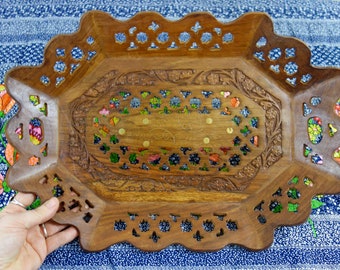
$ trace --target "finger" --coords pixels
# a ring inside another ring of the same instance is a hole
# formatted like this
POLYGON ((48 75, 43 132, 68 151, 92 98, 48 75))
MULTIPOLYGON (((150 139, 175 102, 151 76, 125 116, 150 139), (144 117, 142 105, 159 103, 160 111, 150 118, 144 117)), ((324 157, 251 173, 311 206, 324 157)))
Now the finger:
POLYGON ((48 221, 50 222, 45 223, 46 231, 47 229, 47 234, 48 236, 52 236, 57 233, 63 230, 68 227, 69 227, 69 225, 61 224, 58 223, 53 221, 48 221))
POLYGON ((22 213, 21 212, 22 217, 22 221, 23 221, 26 228, 30 228, 32 227, 46 222, 54 216, 58 209, 59 205, 59 201, 57 198, 53 197, 52 198, 48 200, 39 207, 35 209, 30 211, 26 211, 22 213))
POLYGON ((25 211, 27 206, 31 205, 36 198, 36 197, 34 194, 30 193, 26 193, 18 192, 14 197, 14 199, 20 204, 16 204, 12 202, 11 202, 5 207, 6 211, 11 213, 11 212, 15 211, 15 212, 20 210, 21 211, 25 211), (18 205, 21 204, 23 205, 18 205))
POLYGON ((78 232, 76 228, 71 226, 64 230, 60 232, 53 235, 54 236, 49 237, 46 239, 47 247, 47 252, 48 254, 52 252, 58 248, 70 242, 75 239, 78 235, 78 232))
POLYGON ((15 197, 16 199, 25 205, 29 206, 30 205, 33 203, 36 198, 36 197, 37 196, 32 193, 26 193, 18 192, 15 197))

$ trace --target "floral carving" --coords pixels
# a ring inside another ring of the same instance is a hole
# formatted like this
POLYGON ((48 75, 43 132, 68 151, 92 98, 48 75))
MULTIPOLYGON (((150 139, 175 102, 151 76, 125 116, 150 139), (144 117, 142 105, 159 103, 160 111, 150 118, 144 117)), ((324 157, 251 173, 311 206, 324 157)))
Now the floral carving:
POLYGON ((71 104, 73 132, 70 136, 69 154, 73 161, 90 174, 94 181, 106 186, 110 190, 116 190, 147 192, 160 191, 171 191, 192 188, 202 191, 241 191, 245 189, 258 173, 261 168, 268 168, 280 159, 282 155, 281 104, 279 100, 238 69, 228 69, 201 71, 192 69, 160 70, 155 69, 125 73, 121 73, 116 70, 111 71, 71 104), (136 175, 129 175, 111 170, 109 166, 98 160, 95 155, 89 152, 86 145, 86 115, 90 108, 96 104, 97 99, 111 89, 113 85, 126 86, 133 85, 146 86, 155 85, 159 82, 165 82, 180 85, 229 85, 237 88, 244 95, 256 103, 264 110, 265 120, 264 126, 266 133, 264 150, 240 169, 233 175, 218 174, 218 176, 204 175, 195 176, 191 175, 168 175, 160 177, 156 180, 149 177, 140 178, 136 175))

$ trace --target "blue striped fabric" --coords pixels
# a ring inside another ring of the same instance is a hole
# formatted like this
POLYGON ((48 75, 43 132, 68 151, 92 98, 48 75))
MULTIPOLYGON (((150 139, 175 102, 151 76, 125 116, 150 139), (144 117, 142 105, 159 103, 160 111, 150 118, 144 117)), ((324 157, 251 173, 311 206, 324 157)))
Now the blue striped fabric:
MULTIPOLYGON (((254 11, 266 12, 273 18, 276 34, 297 37, 308 45, 312 53, 311 64, 320 67, 340 67, 340 1, 320 0, 240 0, 236 1, 210 0, 141 0, 137 1, 115 0, 59 0, 51 1, 47 5, 45 0, 24 1, 18 0, 1 0, 0 5, 0 83, 3 83, 5 74, 10 68, 22 65, 36 66, 43 61, 43 51, 47 43, 52 37, 61 33, 71 33, 77 30, 81 15, 90 10, 104 10, 119 19, 126 19, 141 11, 156 11, 170 19, 178 19, 191 12, 198 11, 209 11, 222 22, 234 20, 244 13, 254 11)), ((140 251, 125 243, 115 245, 102 252, 88 253, 82 251, 77 240, 50 254, 41 269, 208 269, 278 269, 340 269, 340 195, 334 195, 317 198, 326 204, 312 212, 311 221, 295 227, 283 227, 276 230, 273 244, 269 249, 259 252, 251 252, 237 246, 229 246, 217 252, 201 253, 192 252, 179 245, 173 245, 159 252, 147 253, 140 251)), ((11 194, 4 192, 0 197, 0 208, 6 205, 11 194)), ((16 105, 10 113, 0 120, 0 129, 17 110, 16 105)), ((8 166, 0 160, 0 171, 4 177, 8 166)), ((4 147, 0 144, 0 154, 4 154, 4 147)), ((7 139, 2 134, 4 142, 7 139)))

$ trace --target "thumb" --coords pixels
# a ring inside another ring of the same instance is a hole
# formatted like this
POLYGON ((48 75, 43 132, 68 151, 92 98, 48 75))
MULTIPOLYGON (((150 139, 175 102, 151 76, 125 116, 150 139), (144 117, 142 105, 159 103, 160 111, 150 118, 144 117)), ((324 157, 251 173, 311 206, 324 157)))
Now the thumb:
POLYGON ((59 205, 59 201, 57 198, 53 197, 52 198, 48 200, 43 204, 37 208, 36 209, 27 211, 22 213, 25 226, 27 229, 33 227, 33 226, 41 224, 49 220, 54 216, 58 209, 59 205))

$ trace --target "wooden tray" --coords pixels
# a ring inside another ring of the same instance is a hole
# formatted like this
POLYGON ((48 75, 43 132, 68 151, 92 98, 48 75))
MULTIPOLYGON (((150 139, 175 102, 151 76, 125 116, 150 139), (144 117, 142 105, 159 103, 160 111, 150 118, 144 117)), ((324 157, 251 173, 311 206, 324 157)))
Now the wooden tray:
POLYGON ((340 193, 339 131, 340 125, 340 71, 335 69, 318 69, 310 66, 310 50, 297 39, 280 37, 274 34, 272 23, 266 14, 250 13, 231 23, 221 23, 207 13, 193 13, 178 21, 169 21, 155 13, 141 13, 126 21, 118 21, 103 12, 93 11, 83 16, 78 33, 57 36, 46 46, 44 63, 38 67, 20 67, 9 72, 6 81, 10 94, 21 105, 21 111, 9 122, 6 136, 19 153, 20 157, 8 173, 8 182, 13 189, 35 193, 45 200, 53 195, 60 199, 60 209, 55 218, 56 222, 72 224, 79 229, 81 246, 91 251, 104 249, 115 243, 127 241, 143 250, 156 251, 176 242, 197 251, 218 250, 228 244, 238 244, 253 250, 269 247, 273 240, 273 231, 277 226, 303 223, 311 212, 311 198, 317 194, 340 193))

